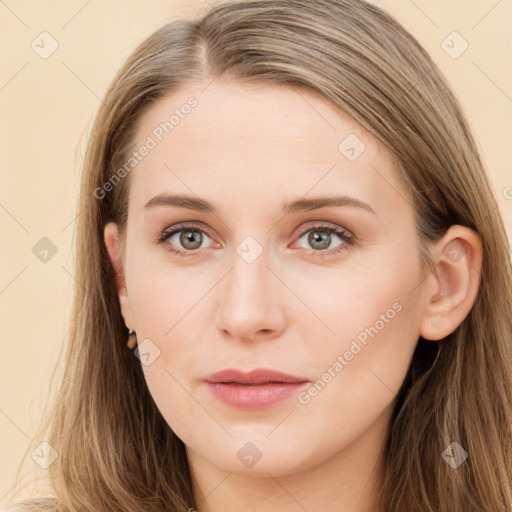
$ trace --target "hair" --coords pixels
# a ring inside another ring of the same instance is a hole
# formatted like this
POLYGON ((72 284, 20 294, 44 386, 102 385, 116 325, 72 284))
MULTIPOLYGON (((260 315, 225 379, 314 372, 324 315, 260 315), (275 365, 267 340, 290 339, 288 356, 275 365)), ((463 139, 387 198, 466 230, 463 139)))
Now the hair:
MULTIPOLYGON (((416 39, 385 11, 362 0, 241 0, 220 2, 198 16, 166 24, 144 40, 126 60, 107 90, 92 127, 83 165, 76 235, 75 287, 70 332, 58 360, 62 367, 55 396, 45 408, 45 418, 23 457, 44 439, 58 452, 57 460, 46 470, 52 496, 24 499, 18 510, 83 511, 185 511, 195 506, 185 446, 162 417, 148 390, 139 361, 126 346, 127 335, 114 282, 114 271, 102 236, 106 222, 116 221, 122 236, 127 224, 129 174, 99 200, 94 191, 106 184, 130 155, 140 117, 164 95, 219 78, 247 84, 273 84, 316 93, 352 117, 384 144, 396 160, 396 173, 412 196, 422 266, 426 272, 436 270, 428 245, 439 240, 449 227, 456 224, 473 229, 481 238, 484 253, 478 293, 471 310, 454 332, 439 342, 443 346, 434 365, 428 348, 438 344, 420 338, 396 401, 383 453, 385 473, 377 504, 384 511, 433 512, 511 511, 512 503, 512 271, 506 231, 476 143, 456 97, 437 66, 416 39), (441 453, 454 441, 468 451, 468 458, 455 469, 444 461, 441 453)), ((56 379, 56 366, 50 382, 56 379)))

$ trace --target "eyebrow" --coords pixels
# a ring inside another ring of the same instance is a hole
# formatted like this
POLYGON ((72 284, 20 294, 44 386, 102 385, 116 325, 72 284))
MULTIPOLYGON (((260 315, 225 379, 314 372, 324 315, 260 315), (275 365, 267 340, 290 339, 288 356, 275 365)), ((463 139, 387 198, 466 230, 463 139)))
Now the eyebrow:
MULTIPOLYGON (((305 212, 327 207, 338 207, 345 206, 358 207, 376 215, 376 212, 366 203, 360 200, 344 194, 338 195, 296 200, 283 205, 282 212, 285 215, 298 212, 305 212)), ((182 195, 176 195, 162 194, 154 197, 147 202, 143 208, 148 209, 160 206, 172 206, 184 208, 196 211, 215 214, 216 210, 210 203, 203 199, 197 197, 182 195)))

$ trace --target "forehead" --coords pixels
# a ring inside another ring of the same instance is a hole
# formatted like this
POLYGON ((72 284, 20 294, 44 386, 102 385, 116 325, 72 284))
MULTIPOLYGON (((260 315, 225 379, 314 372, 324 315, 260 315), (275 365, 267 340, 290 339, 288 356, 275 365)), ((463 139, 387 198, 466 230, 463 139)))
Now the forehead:
POLYGON ((229 198, 243 208, 252 197, 261 208, 261 199, 282 201, 309 193, 316 195, 332 191, 333 187, 339 192, 359 196, 367 202, 388 197, 389 208, 394 206, 400 186, 395 175, 395 162, 389 151, 369 132, 352 118, 323 98, 312 92, 286 86, 267 84, 248 84, 216 79, 211 83, 187 87, 161 98, 143 116, 138 127, 134 148, 140 148, 150 141, 151 148, 132 171, 129 201, 139 209, 152 197, 163 192, 190 193, 224 202, 229 198))

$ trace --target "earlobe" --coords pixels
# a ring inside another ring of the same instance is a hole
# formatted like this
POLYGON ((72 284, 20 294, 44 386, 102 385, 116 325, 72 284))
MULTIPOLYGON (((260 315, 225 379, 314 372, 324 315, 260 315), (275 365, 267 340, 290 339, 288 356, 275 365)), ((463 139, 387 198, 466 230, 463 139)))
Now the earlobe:
POLYGON ((420 335, 427 340, 441 340, 453 332, 462 322, 466 318, 474 303, 479 289, 482 260, 482 245, 480 237, 476 232, 464 226, 455 225, 450 227, 431 252, 436 264, 435 270, 428 277, 426 281, 426 289, 425 302, 420 327, 420 335))
POLYGON ((104 232, 104 241, 112 264, 115 284, 119 300, 122 315, 128 328, 134 329, 132 319, 131 311, 123 268, 122 259, 120 256, 120 252, 119 233, 117 224, 113 222, 110 222, 105 225, 104 232))

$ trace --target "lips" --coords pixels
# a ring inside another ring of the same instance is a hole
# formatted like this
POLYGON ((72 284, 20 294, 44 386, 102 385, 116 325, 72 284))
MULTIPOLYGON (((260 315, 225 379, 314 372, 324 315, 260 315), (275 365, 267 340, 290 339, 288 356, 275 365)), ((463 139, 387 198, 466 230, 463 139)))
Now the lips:
POLYGON ((259 368, 246 373, 235 369, 227 369, 213 374, 204 379, 206 382, 215 383, 236 383, 248 385, 261 385, 271 383, 301 383, 308 382, 307 378, 290 375, 274 370, 259 368))
POLYGON ((233 369, 228 369, 211 375, 204 380, 212 395, 221 402, 231 407, 244 410, 261 410, 289 399, 307 385, 308 379, 283 373, 278 371, 267 369, 256 369, 248 373, 233 369))

